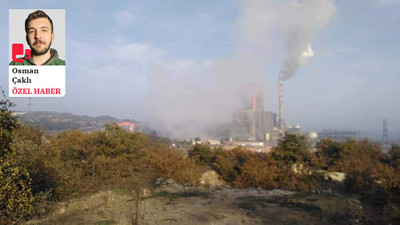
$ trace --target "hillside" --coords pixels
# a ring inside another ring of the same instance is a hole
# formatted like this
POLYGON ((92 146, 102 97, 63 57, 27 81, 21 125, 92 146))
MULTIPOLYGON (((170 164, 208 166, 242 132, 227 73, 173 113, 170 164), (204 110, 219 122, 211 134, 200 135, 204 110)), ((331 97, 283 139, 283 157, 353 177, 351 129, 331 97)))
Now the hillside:
POLYGON ((51 112, 45 111, 34 111, 36 112, 25 113, 18 113, 18 118, 24 123, 30 123, 50 132, 58 132, 73 129, 79 129, 85 132, 91 130, 103 129, 105 124, 119 123, 125 121, 136 123, 136 121, 124 119, 124 120, 109 116, 100 116, 96 117, 84 116, 86 115, 81 116, 70 113, 51 112))
POLYGON ((368 140, 336 142, 327 138, 318 143, 315 151, 304 136, 287 134, 269 154, 252 152, 239 147, 228 150, 202 145, 195 145, 186 152, 172 147, 162 138, 137 132, 129 132, 115 125, 106 125, 104 130, 89 132, 71 130, 52 136, 34 127, 18 122, 8 110, 0 113, 3 123, 0 127, 2 150, 0 157, 0 206, 0 224, 22 224, 28 220, 32 224, 230 224, 396 224, 400 221, 399 199, 400 165, 400 148, 393 145, 388 154, 383 154, 379 145, 368 140), (132 218, 143 218, 141 223, 133 223, 132 218), (134 213, 137 205, 141 205, 138 211, 134 213), (219 188, 205 188, 212 185, 219 188))

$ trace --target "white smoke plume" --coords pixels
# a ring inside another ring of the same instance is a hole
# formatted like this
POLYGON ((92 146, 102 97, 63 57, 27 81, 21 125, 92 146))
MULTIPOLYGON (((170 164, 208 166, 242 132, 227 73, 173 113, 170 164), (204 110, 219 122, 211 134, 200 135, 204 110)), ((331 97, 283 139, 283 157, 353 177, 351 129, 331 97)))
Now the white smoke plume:
POLYGON ((278 8, 273 4, 274 0, 243 0, 240 6, 240 15, 233 25, 232 30, 232 35, 234 43, 234 50, 230 56, 217 60, 195 60, 187 59, 158 64, 153 67, 150 81, 151 86, 146 103, 148 117, 145 122, 157 130, 159 134, 180 139, 184 138, 205 137, 210 128, 221 122, 231 122, 233 111, 251 105, 251 97, 255 88, 254 83, 261 87, 266 86, 267 78, 265 72, 268 60, 268 54, 272 52, 270 42, 275 36, 271 30, 278 20, 278 8))
POLYGON ((309 58, 315 56, 310 43, 314 39, 315 31, 320 28, 326 25, 335 13, 336 9, 334 4, 329 0, 297 0, 299 1, 294 1, 284 4, 281 11, 281 17, 284 42, 287 49, 286 56, 281 69, 280 77, 282 80, 286 80, 293 76, 299 67, 307 65, 309 58))
POLYGON ((240 15, 233 27, 232 32, 234 39, 234 52, 228 57, 217 60, 193 60, 189 59, 172 61, 164 59, 152 67, 150 82, 151 86, 146 101, 147 118, 145 122, 157 130, 160 135, 168 136, 174 138, 192 138, 197 136, 204 137, 211 128, 221 122, 231 122, 233 111, 250 105, 252 95, 267 85, 268 76, 267 69, 272 65, 271 60, 278 56, 281 46, 276 45, 279 40, 278 29, 283 27, 283 32, 288 51, 288 56, 282 69, 282 76, 287 78, 294 74, 298 67, 306 64, 308 58, 313 55, 310 44, 316 29, 323 26, 332 17, 335 7, 327 0, 309 0, 290 3, 274 0, 241 0, 240 15))

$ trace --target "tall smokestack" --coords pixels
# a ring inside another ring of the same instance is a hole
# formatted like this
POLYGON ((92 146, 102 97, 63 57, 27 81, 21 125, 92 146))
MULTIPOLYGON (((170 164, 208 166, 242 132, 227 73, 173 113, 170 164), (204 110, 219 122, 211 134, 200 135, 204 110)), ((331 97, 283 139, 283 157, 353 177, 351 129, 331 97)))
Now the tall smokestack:
POLYGON ((279 122, 278 120, 279 132, 282 134, 284 134, 285 126, 283 118, 283 79, 280 79, 279 86, 279 122))
POLYGON ((335 13, 336 9, 332 0, 297 0, 289 2, 282 12, 281 16, 284 42, 287 48, 285 60, 282 65, 280 73, 279 102, 279 120, 278 124, 280 133, 283 134, 285 130, 285 124, 283 118, 283 82, 295 75, 299 67, 307 65, 309 59, 315 55, 311 47, 311 42, 314 38, 314 34, 316 30, 326 25, 335 13))

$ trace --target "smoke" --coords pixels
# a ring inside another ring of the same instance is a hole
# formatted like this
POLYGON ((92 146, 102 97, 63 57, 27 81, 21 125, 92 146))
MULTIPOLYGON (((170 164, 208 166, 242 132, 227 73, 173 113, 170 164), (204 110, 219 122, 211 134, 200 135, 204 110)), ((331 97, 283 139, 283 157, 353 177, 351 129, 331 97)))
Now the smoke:
POLYGON ((147 117, 145 122, 155 128, 159 134, 175 138, 192 138, 198 136, 205 137, 220 122, 231 122, 233 111, 250 105, 252 94, 261 87, 266 86, 267 77, 266 70, 268 59, 268 55, 271 51, 271 38, 273 38, 272 29, 278 18, 278 11, 272 0, 246 0, 241 3, 239 17, 232 27, 232 35, 234 43, 234 49, 230 55, 224 58, 215 60, 196 60, 190 59, 172 60, 154 65, 151 72, 150 85, 146 106, 147 117))
POLYGON ((301 0, 288 3, 283 5, 281 16, 283 35, 284 42, 287 49, 286 56, 281 69, 280 78, 283 80, 287 80, 295 74, 298 68, 307 65, 309 59, 314 56, 314 54, 310 42, 314 39, 315 31, 319 28, 323 27, 333 16, 336 10, 334 4, 329 0, 301 0))
POLYGON ((270 0, 242 0, 240 7, 240 16, 233 25, 232 34, 234 41, 234 49, 231 55, 225 58, 216 60, 195 60, 191 59, 173 60, 166 60, 157 64, 152 67, 150 82, 150 87, 146 104, 147 117, 145 122, 157 130, 158 134, 176 138, 192 138, 198 136, 205 137, 216 124, 223 122, 231 122, 233 112, 241 108, 250 106, 252 95, 266 87, 268 78, 267 72, 269 67, 273 66, 272 62, 281 48, 277 45, 278 29, 283 27, 284 41, 287 46, 287 58, 282 69, 282 76, 286 79, 295 73, 297 67, 307 64, 307 59, 313 55, 309 42, 313 39, 314 30, 324 25, 333 14, 335 7, 327 0, 310 0, 287 4, 280 1, 270 0))

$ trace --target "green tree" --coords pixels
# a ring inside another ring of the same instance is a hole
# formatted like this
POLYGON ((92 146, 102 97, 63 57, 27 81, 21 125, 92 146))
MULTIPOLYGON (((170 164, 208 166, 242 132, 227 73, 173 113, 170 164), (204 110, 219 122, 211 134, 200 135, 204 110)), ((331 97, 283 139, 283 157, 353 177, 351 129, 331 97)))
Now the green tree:
POLYGON ((337 167, 341 160, 343 159, 344 155, 343 147, 341 143, 333 141, 332 139, 326 138, 317 143, 317 147, 318 151, 317 154, 319 158, 322 162, 322 168, 325 169, 329 169, 337 167))
POLYGON ((278 169, 275 164, 274 160, 266 154, 251 153, 250 157, 246 159, 246 160, 240 168, 240 173, 237 177, 235 181, 236 186, 243 187, 253 187, 267 189, 271 189, 277 187, 276 179, 278 174, 278 169))
POLYGON ((319 182, 323 178, 312 173, 313 169, 319 168, 319 161, 312 149, 305 136, 293 134, 285 134, 285 136, 272 151, 272 157, 274 158, 279 169, 276 178, 280 188, 308 192, 319 188, 319 182))
POLYGON ((393 145, 389 153, 390 157, 390 165, 398 171, 400 171, 400 146, 398 145, 393 145))
MULTIPOLYGON (((7 99, 0 100, 0 224, 16 224, 20 223, 29 216, 33 209, 32 205, 34 201, 31 191, 30 184, 30 178, 26 170, 16 165, 11 147, 13 139, 13 132, 18 126, 17 120, 9 109, 13 104, 7 99)), ((3 95, 5 99, 4 92, 3 95)))
POLYGON ((53 138, 45 134, 45 132, 26 124, 22 124, 13 134, 13 141, 12 145, 13 153, 13 157, 18 166, 23 167, 28 171, 33 183, 31 186, 33 194, 35 195, 41 192, 52 192, 56 187, 55 179, 57 175, 55 170, 50 166, 56 162, 57 158, 56 152, 50 149, 50 143, 53 138))
POLYGON ((190 157, 195 160, 198 164, 209 164, 209 165, 213 162, 214 158, 214 155, 212 150, 209 146, 197 144, 193 146, 193 147, 188 153, 189 157, 190 157))
POLYGON ((280 167, 291 166, 296 163, 300 163, 304 164, 311 165, 314 155, 312 151, 311 147, 307 140, 305 136, 293 134, 286 134, 284 138, 280 140, 277 146, 273 149, 272 156, 277 162, 280 167))
MULTIPOLYGON (((0 101, 0 154, 0 158, 4 158, 5 155, 11 151, 10 145, 12 142, 12 134, 14 130, 18 128, 18 123, 17 119, 13 116, 11 110, 10 112, 9 108, 14 106, 14 104, 7 99, 2 99, 0 101)), ((4 91, 3 94, 4 98, 5 98, 4 91)))
POLYGON ((222 179, 226 181, 227 182, 233 182, 236 178, 238 174, 239 170, 236 159, 236 154, 238 150, 234 149, 229 151, 222 149, 217 149, 215 152, 215 160, 213 164, 213 168, 217 173, 221 175, 222 179))

